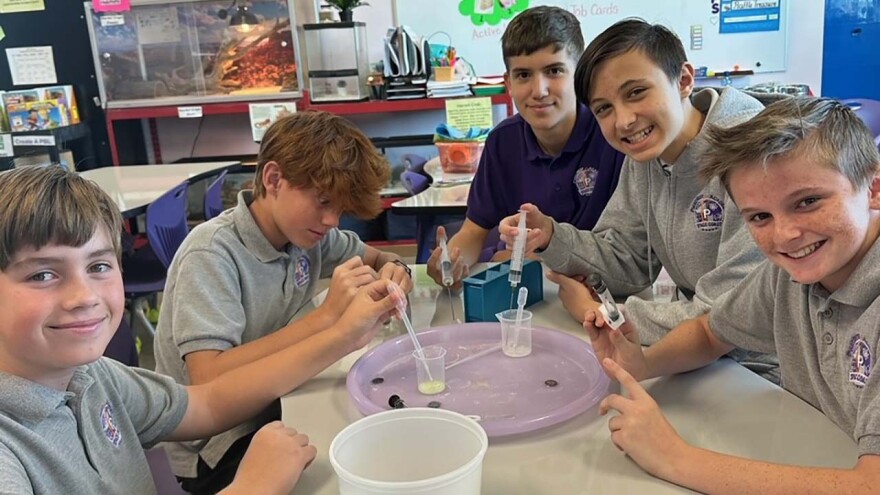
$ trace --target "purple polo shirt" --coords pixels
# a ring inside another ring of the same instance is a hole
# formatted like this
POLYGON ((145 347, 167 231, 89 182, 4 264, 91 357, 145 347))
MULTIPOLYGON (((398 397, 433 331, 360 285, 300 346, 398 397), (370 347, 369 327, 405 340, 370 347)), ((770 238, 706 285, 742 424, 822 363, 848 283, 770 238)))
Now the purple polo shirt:
POLYGON ((554 158, 546 154, 540 147, 530 126, 519 114, 507 119, 494 128, 489 136, 468 197, 467 217, 482 228, 491 229, 497 226, 503 218, 517 212, 523 202, 537 205, 542 212, 561 222, 569 223, 583 230, 592 230, 616 187, 624 156, 609 145, 601 133, 600 127, 587 107, 579 105, 576 123, 571 136, 561 154, 554 158))

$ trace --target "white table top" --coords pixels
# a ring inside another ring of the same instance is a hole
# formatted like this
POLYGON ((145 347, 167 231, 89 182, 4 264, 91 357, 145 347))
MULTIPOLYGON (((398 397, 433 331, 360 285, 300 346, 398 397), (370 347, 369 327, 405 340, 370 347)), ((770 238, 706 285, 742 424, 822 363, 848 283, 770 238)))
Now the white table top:
POLYGON ((84 171, 81 175, 96 182, 104 191, 114 199, 125 217, 130 217, 143 212, 147 205, 172 188, 186 181, 193 182, 239 166, 241 162, 233 161, 184 164, 170 164, 119 166, 113 166, 84 171))
MULTIPOLYGON (((704 369, 685 374, 643 382, 679 433, 692 444, 725 453, 774 462, 804 465, 849 468, 857 462, 857 446, 848 436, 821 413, 789 393, 726 358, 704 369)), ((492 439, 483 466, 483 494, 515 494, 636 493, 668 494, 693 492, 648 475, 610 443, 606 417, 599 417, 596 406, 578 417, 551 428, 510 438, 492 439)), ((308 434, 319 451, 318 457, 302 476, 296 493, 321 494, 338 494, 337 481, 328 457, 329 444, 339 431, 361 416, 351 403, 345 385, 346 372, 364 351, 359 351, 341 360, 282 400, 283 422, 308 434)), ((413 324, 417 329, 451 323, 448 297, 432 282, 418 282, 411 298, 413 324)), ((534 325, 563 330, 584 338, 583 330, 565 311, 556 296, 557 286, 545 280, 544 301, 530 308, 534 313, 534 325)), ((405 332, 396 324, 387 327, 371 346, 405 332)), ((462 316, 461 299, 456 297, 456 316, 462 316)))
POLYGON ((470 188, 470 184, 449 186, 432 186, 418 194, 392 204, 392 212, 400 214, 448 214, 465 213, 467 208, 467 199, 470 188))

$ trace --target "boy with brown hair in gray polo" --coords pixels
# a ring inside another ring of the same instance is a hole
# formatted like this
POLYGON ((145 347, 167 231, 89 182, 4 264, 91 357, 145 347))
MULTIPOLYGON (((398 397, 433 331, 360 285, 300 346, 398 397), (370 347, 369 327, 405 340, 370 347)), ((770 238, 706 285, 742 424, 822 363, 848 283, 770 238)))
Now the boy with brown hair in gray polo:
MULTIPOLYGON (((101 355, 124 315, 124 294, 120 266, 122 218, 113 200, 94 183, 58 167, 30 167, 0 173, 0 288, 0 432, 0 493, 63 494, 156 494, 144 449, 164 440, 189 440, 216 434, 256 414, 292 385, 290 380, 273 374, 262 362, 253 363, 199 385, 183 386, 162 375, 138 368, 129 368, 101 355)), ((230 486, 222 493, 289 493, 316 452, 306 436, 275 422, 258 430, 230 486)), ((369 338, 394 304, 393 297, 384 297, 386 281, 378 281, 360 291, 346 320, 357 322, 347 328, 351 339, 369 338)))

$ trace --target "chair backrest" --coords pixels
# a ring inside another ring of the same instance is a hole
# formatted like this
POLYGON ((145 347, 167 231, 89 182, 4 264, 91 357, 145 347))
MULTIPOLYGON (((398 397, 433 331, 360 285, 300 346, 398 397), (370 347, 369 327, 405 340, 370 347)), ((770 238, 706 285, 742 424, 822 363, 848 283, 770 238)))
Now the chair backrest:
POLYGON ((207 186, 204 197, 204 215, 206 220, 210 220, 218 215, 224 210, 222 194, 223 187, 225 183, 225 179, 227 172, 225 169, 218 177, 207 186))
POLYGON ((429 182, 427 177, 419 173, 407 170, 406 170, 401 173, 401 181, 405 189, 412 195, 418 194, 428 188, 429 182))
POLYGON ((850 107, 866 124, 876 138, 880 138, 880 101, 865 99, 845 99, 840 101, 850 107))
POLYGON ((401 159, 404 165, 405 170, 411 171, 419 173, 423 173, 423 169, 427 159, 420 155, 409 153, 402 155, 401 159))
POLYGON ((188 184, 184 182, 164 194, 155 200, 147 207, 146 216, 146 233, 151 247, 160 261, 168 268, 174 255, 188 233, 187 214, 187 196, 188 184))

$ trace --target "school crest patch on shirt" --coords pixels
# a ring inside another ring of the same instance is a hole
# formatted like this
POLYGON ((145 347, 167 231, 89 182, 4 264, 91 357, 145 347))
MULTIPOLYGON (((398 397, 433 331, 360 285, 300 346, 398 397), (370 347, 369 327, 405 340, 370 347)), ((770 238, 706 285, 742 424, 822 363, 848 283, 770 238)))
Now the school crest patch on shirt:
POLYGON ((577 170, 573 178, 573 182, 581 196, 591 196, 595 188, 599 171, 595 168, 591 167, 582 167, 577 170))
POLYGON ((849 374, 849 381, 858 388, 862 388, 866 383, 870 376, 872 364, 872 352, 868 343, 860 334, 856 334, 851 340, 847 356, 851 358, 849 374))
POLYGON ((297 287, 301 288, 308 284, 310 280, 310 261, 307 256, 303 255, 296 260, 295 269, 294 280, 297 287))
POLYGON ((121 434, 118 428, 115 424, 112 405, 108 402, 107 402, 101 407, 100 418, 102 430, 107 438, 114 446, 118 447, 121 442, 121 434))
POLYGON ((705 232, 713 232, 719 230, 722 226, 724 214, 724 204, 722 200, 715 196, 710 194, 701 194, 696 196, 692 204, 691 209, 695 217, 695 225, 698 230, 705 232))

